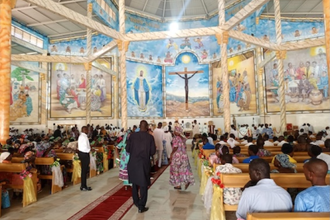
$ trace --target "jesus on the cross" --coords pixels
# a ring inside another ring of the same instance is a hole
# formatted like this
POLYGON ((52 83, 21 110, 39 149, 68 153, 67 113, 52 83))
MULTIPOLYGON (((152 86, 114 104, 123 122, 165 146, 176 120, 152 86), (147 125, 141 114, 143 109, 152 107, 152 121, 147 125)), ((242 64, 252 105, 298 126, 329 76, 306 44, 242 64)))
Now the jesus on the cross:
POLYGON ((187 71, 187 70, 186 66, 183 72, 170 72, 169 75, 177 75, 181 78, 184 79, 185 83, 185 96, 186 110, 188 110, 188 104, 189 92, 189 88, 188 83, 189 79, 191 79, 195 74, 200 73, 204 73, 204 71, 203 70, 197 71, 187 71), (188 74, 192 74, 192 75, 188 77, 188 74), (182 76, 183 75, 185 76, 182 76))

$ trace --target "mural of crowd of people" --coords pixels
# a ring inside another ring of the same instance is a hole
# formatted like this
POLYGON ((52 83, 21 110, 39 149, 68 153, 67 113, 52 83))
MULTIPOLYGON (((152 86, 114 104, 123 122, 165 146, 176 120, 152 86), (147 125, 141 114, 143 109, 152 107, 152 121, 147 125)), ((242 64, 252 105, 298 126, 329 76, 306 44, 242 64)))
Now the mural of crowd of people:
MULTIPOLYGON (((329 86, 328 73, 326 59, 325 47, 314 47, 307 49, 287 52, 287 56, 284 62, 284 78, 286 110, 288 111, 311 110, 329 110, 330 103, 329 96, 329 86)), ((269 112, 276 111, 280 111, 279 100, 279 76, 277 68, 277 60, 266 65, 265 69, 266 79, 267 108, 269 112)))
POLYGON ((161 66, 145 64, 128 61, 126 62, 127 78, 127 113, 129 117, 136 117, 140 116, 151 117, 163 117, 163 103, 162 74, 162 68, 161 66))
MULTIPOLYGON (((255 75, 254 52, 247 52, 247 53, 233 57, 228 59, 229 88, 230 110, 232 114, 251 114, 256 113, 257 109, 256 102, 256 90, 255 75)), ((223 88, 221 68, 220 64, 221 63, 217 62, 213 64, 213 112, 215 116, 220 116, 223 112, 223 88)))
POLYGON ((20 67, 11 66, 12 71, 11 72, 11 90, 10 103, 10 121, 17 123, 21 122, 28 123, 38 123, 39 101, 39 74, 20 67))
MULTIPOLYGON (((86 78, 86 73, 84 65, 59 63, 53 63, 52 67, 51 100, 51 117, 62 117, 60 118, 69 117, 86 117, 86 89, 87 85, 86 78)), ((91 83, 91 115, 101 117, 111 117, 111 76, 103 72, 92 67, 91 76, 92 76, 91 83)))

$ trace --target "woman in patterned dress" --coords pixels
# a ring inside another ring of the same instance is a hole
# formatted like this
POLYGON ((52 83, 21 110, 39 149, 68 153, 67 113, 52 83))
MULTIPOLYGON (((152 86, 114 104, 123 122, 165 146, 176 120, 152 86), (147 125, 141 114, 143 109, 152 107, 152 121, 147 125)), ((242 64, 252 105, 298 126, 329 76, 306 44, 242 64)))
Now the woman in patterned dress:
POLYGON ((119 173, 119 179, 123 181, 124 186, 131 186, 131 185, 128 180, 127 163, 128 165, 129 158, 130 156, 128 152, 126 152, 126 146, 129 133, 129 131, 127 131, 122 141, 117 145, 117 149, 121 150, 120 151, 120 157, 119 168, 120 166, 119 173))
POLYGON ((174 189, 181 189, 181 185, 185 183, 185 189, 187 189, 190 184, 194 184, 194 178, 186 151, 186 139, 183 134, 183 130, 182 130, 181 126, 176 126, 174 130, 174 137, 172 143, 173 150, 171 154, 170 161, 171 159, 170 172, 170 179, 169 181, 170 185, 174 186, 174 189))

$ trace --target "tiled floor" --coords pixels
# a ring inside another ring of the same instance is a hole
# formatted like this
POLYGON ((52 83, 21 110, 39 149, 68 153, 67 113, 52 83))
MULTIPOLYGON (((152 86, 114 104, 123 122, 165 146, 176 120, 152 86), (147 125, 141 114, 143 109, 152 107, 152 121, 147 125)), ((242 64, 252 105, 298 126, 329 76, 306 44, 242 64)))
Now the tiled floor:
MULTIPOLYGON (((2 215, 1 219, 15 220, 21 219, 46 220, 54 219, 63 220, 68 218, 89 204, 120 183, 118 179, 118 169, 113 169, 103 174, 88 180, 88 185, 94 188, 92 192, 80 192, 79 185, 75 186, 71 186, 60 192, 53 195, 38 196, 38 202, 23 208, 18 202, 8 209, 2 210, 2 215)), ((196 180, 196 184, 190 187, 185 191, 179 191, 175 190, 168 184, 169 176, 169 168, 164 172, 149 190, 147 206, 150 208, 148 212, 141 214, 137 213, 137 208, 133 206, 122 219, 129 220, 133 219, 140 220, 144 219, 149 220, 157 219, 162 220, 166 220, 170 219, 175 220, 207 220, 209 218, 203 206, 199 192, 200 181, 197 176, 196 169, 190 156, 190 160, 196 180)), ((41 194, 48 194, 46 191, 41 194)))

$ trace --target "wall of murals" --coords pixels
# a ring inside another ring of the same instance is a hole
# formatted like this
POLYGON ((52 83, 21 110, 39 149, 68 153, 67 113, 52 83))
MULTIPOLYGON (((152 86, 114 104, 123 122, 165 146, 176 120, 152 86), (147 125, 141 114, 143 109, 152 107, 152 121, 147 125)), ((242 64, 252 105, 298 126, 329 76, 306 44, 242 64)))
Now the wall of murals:
POLYGON ((209 65, 201 64, 199 63, 199 59, 196 54, 189 52, 183 52, 175 60, 175 65, 173 66, 166 67, 166 117, 185 117, 189 116, 193 117, 200 116, 210 116, 209 89, 209 65))
MULTIPOLYGON (((229 92, 230 100, 230 110, 232 114, 257 114, 256 87, 255 74, 254 51, 238 55, 228 59, 228 70, 229 78, 230 94, 229 92)), ((213 111, 214 116, 221 116, 223 113, 223 92, 222 77, 220 61, 213 64, 213 78, 212 83, 213 111)))
MULTIPOLYGON (((39 73, 34 72, 23 68, 11 65, 11 85, 10 108, 10 122, 14 124, 27 123, 39 123, 39 102, 40 98, 39 89, 40 86, 39 81, 39 73)), ((30 64, 38 65, 38 63, 31 63, 30 64)))
MULTIPOLYGON (((130 42, 127 54, 127 89, 128 117, 132 118, 145 117, 161 118, 166 117, 221 117, 223 113, 223 105, 220 58, 221 49, 226 49, 228 53, 228 71, 230 83, 230 103, 231 113, 236 115, 257 114, 257 88, 255 74, 255 67, 254 46, 231 38, 229 40, 227 48, 220 48, 215 36, 192 37, 149 41, 130 42)), ((287 111, 296 112, 301 111, 330 110, 328 70, 325 63, 325 47, 318 47, 288 52, 284 62, 285 78, 285 96, 287 111)), ((86 113, 86 72, 82 64, 53 63, 51 68, 50 89, 50 103, 49 118, 53 119, 66 118, 84 118, 86 113)), ((11 123, 38 123, 39 105, 39 74, 12 66, 11 123)), ((92 117, 112 117, 112 76, 93 67, 91 88, 93 93, 92 110, 92 117)), ((320 37, 324 37, 324 24, 322 20, 282 20, 282 41, 287 42, 320 37)), ((232 29, 272 42, 276 42, 275 29, 275 21, 270 18, 260 17, 265 5, 237 25, 232 29)), ((258 100, 266 102, 267 112, 272 113, 279 112, 278 81, 278 74, 276 68, 277 60, 267 63, 265 70, 265 100, 258 100)), ((126 13, 126 33, 139 33, 161 31, 169 31, 170 22, 164 22, 126 13)), ((80 56, 86 56, 86 37, 69 40, 57 41, 48 43, 45 37, 45 46, 51 55, 80 56)), ((118 10, 111 0, 88 0, 93 6, 93 12, 108 26, 118 30, 118 10)), ((179 22, 179 29, 211 27, 218 26, 218 15, 202 20, 194 20, 179 22)), ((99 51, 114 39, 101 34, 93 35, 92 42, 92 53, 99 51)), ((227 21, 251 0, 244 0, 225 10, 227 21)), ((102 64, 109 68, 113 69, 113 61, 97 60, 102 64)), ((116 49, 109 53, 118 57, 118 50, 116 49)))
MULTIPOLYGON (((329 96, 329 86, 328 73, 326 61, 325 47, 316 47, 307 49, 287 52, 286 59, 284 60, 285 82, 285 93, 286 111, 302 111, 329 110, 330 103, 329 96)), ((265 67, 266 85, 267 109, 270 112, 276 112, 280 111, 278 86, 279 86, 279 81, 277 67, 277 60, 271 62, 265 67)))
MULTIPOLYGON (((86 78, 86 71, 83 64, 52 63, 51 81, 50 104, 50 118, 67 118, 86 117, 86 89, 87 85, 86 78)), ((110 75, 92 67, 91 74, 92 79, 91 82, 91 90, 92 94, 91 101, 91 117, 112 117, 112 78, 110 75)))
POLYGON ((162 77, 162 68, 161 66, 138 63, 131 61, 126 61, 127 79, 127 111, 128 117, 163 117, 163 100, 162 77))

